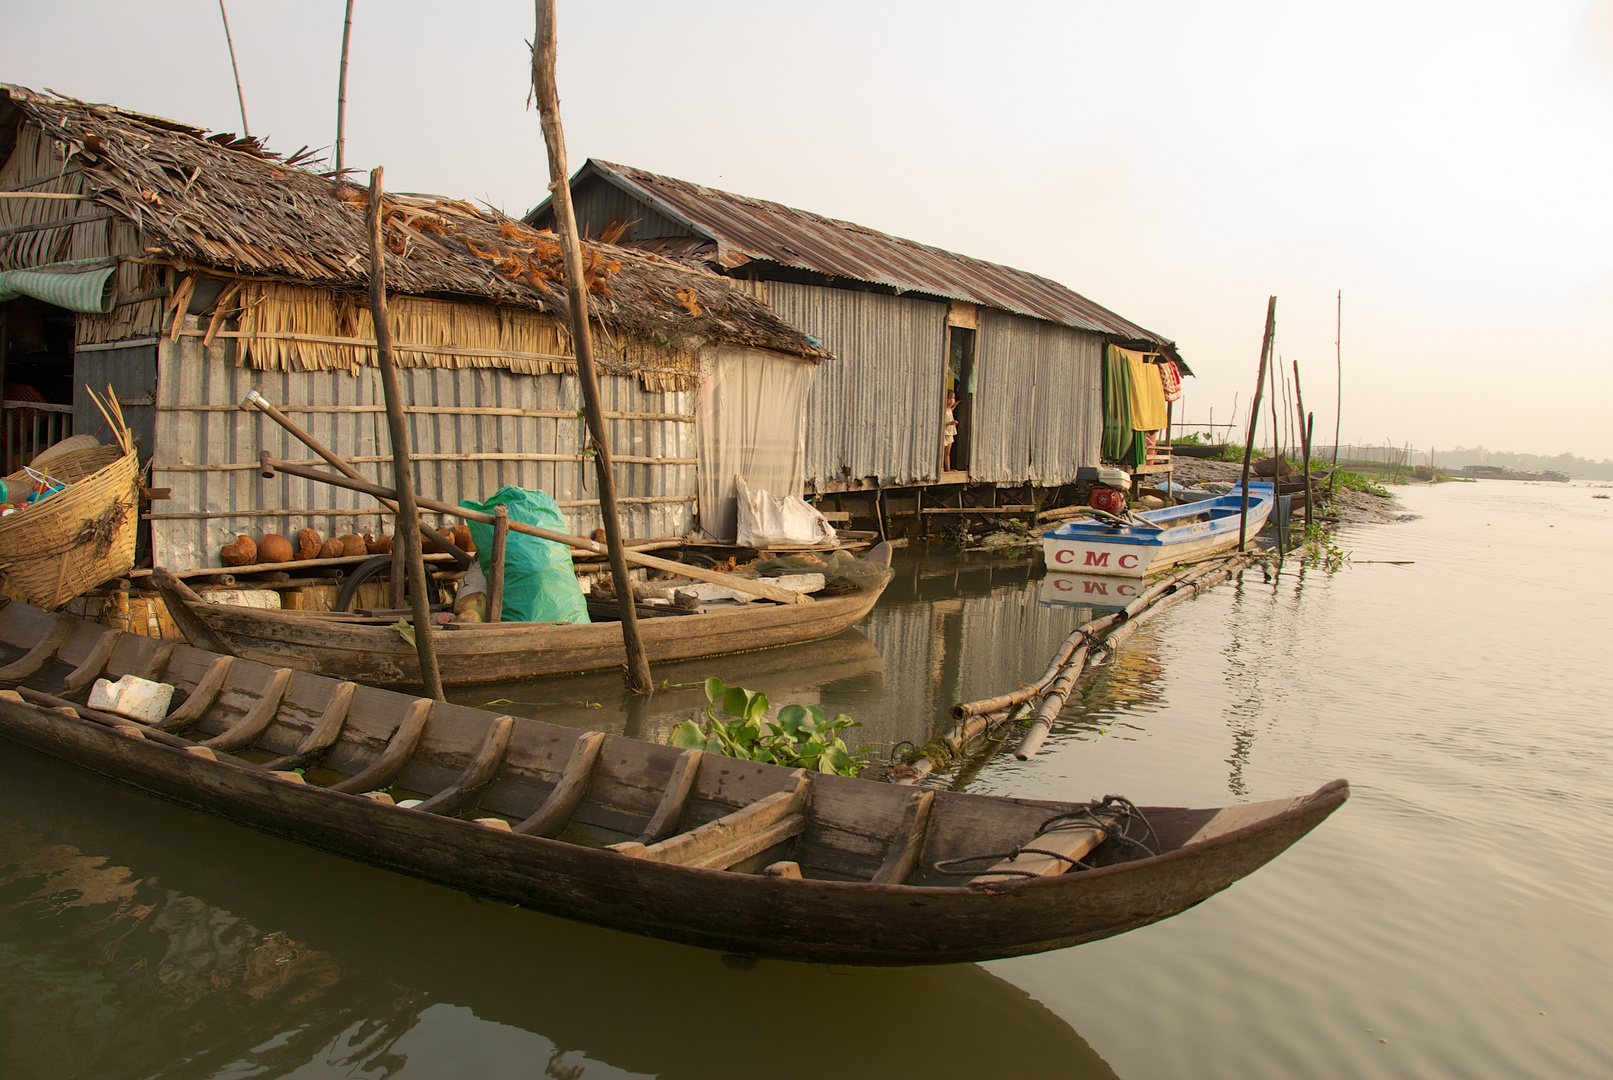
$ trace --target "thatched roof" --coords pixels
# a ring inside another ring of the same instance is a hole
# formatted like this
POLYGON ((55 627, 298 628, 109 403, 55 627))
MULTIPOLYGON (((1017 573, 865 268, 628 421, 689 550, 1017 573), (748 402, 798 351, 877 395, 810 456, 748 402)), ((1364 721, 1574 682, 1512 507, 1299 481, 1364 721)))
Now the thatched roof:
MULTIPOLYGON (((143 252, 180 264, 339 289, 364 290, 369 278, 363 187, 308 169, 306 151, 282 158, 258 142, 105 105, 95 105, 0 83, 0 163, 11 153, 20 124, 36 125, 55 144, 80 191, 134 225, 143 252)), ((439 197, 388 195, 385 201, 388 288, 412 296, 478 300, 565 315, 567 300, 556 237, 487 208, 439 197)), ((828 354, 727 279, 637 251, 591 241, 585 244, 592 312, 610 330, 684 349, 699 342, 757 346, 809 358, 828 354)), ((7 245, 0 245, 0 270, 6 267, 7 245)))

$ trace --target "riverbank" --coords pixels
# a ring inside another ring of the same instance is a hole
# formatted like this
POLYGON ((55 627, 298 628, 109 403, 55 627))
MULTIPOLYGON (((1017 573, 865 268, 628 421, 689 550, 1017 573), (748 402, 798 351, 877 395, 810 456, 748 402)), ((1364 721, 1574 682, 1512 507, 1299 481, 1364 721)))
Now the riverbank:
MULTIPOLYGON (((1387 497, 1343 487, 1326 494, 1325 505, 1336 517, 1339 525, 1378 524, 1411 520, 1415 518, 1391 492, 1387 497)), ((1240 482, 1242 469, 1241 463, 1187 458, 1183 457, 1174 462, 1173 479, 1178 483, 1188 486, 1209 482, 1240 482)))

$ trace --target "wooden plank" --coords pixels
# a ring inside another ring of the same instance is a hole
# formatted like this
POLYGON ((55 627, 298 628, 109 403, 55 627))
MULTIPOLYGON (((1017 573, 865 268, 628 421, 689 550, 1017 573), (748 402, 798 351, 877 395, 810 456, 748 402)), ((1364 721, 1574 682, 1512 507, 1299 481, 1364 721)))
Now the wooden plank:
POLYGON ((727 846, 685 864, 693 868, 726 870, 767 851, 802 833, 805 827, 805 815, 793 812, 760 831, 736 840, 727 846))
POLYGON ((83 661, 71 672, 63 678, 63 691, 70 693, 88 685, 102 674, 114 650, 122 636, 122 631, 108 627, 101 632, 83 661))
POLYGON ((935 794, 930 791, 922 791, 910 801, 903 829, 897 833, 897 838, 879 869, 872 877, 872 883, 880 885, 901 884, 911 872, 921 853, 935 794))
MULTIPOLYGON (((706 865, 706 860, 720 852, 732 852, 749 839, 769 829, 786 817, 799 814, 805 805, 810 788, 804 768, 791 772, 794 782, 792 787, 769 795, 720 818, 652 845, 635 842, 613 845, 612 849, 637 858, 686 865, 706 865)), ((766 848, 758 848, 734 858, 735 863, 766 848)))
POLYGON ((675 763, 660 801, 637 842, 647 845, 657 842, 675 830, 696 781, 704 751, 699 749, 685 749, 675 763))
POLYGON ((1237 805, 1222 808, 1193 835, 1184 845, 1204 842, 1252 825, 1284 811, 1300 801, 1297 797, 1263 802, 1237 805))
POLYGON ((266 728, 275 717, 293 673, 293 668, 279 668, 274 671, 267 686, 242 719, 220 734, 202 743, 218 751, 232 752, 250 746, 266 728))
POLYGON ((138 677, 144 678, 152 681, 163 681, 169 664, 178 646, 178 642, 166 642, 159 645, 153 652, 141 670, 137 673, 138 677))
POLYGON ((334 744, 339 737, 346 720, 357 684, 345 680, 334 687, 318 722, 292 753, 267 763, 265 767, 274 770, 291 770, 304 765, 317 757, 334 744))
POLYGON ((1026 847, 1054 853, 1054 855, 1025 852, 997 863, 984 873, 970 879, 970 885, 998 883, 1022 879, 1027 874, 1037 876, 1056 876, 1065 873, 1073 865, 1068 859, 1080 859, 1108 839, 1105 830, 1071 822, 1062 824, 1028 842, 1026 847))
POLYGON ((428 813, 453 814, 463 810, 493 779, 503 762, 515 722, 513 717, 505 715, 494 718, 489 726, 487 734, 476 756, 461 775, 450 787, 423 801, 415 808, 428 813))
POLYGON ((180 706, 172 710, 166 718, 151 726, 164 731, 174 731, 196 723, 215 702, 229 675, 235 660, 234 656, 216 656, 191 693, 180 706))
POLYGON ((514 832, 533 836, 553 837, 562 831, 585 797, 592 774, 598 763, 606 735, 599 732, 585 732, 577 739, 559 780, 541 806, 527 818, 512 828, 514 832))
POLYGON ((61 615, 56 618, 45 635, 20 658, 0 668, 0 682, 21 682, 35 675, 56 653, 80 620, 68 615, 61 615))
POLYGON ((763 868, 761 872, 763 876, 800 879, 803 875, 799 863, 792 861, 779 861, 771 864, 763 868))
POLYGON ((418 745, 436 702, 431 699, 416 699, 410 706, 402 721, 375 762, 354 776, 329 786, 330 790, 356 794, 360 794, 386 786, 402 769, 418 745))

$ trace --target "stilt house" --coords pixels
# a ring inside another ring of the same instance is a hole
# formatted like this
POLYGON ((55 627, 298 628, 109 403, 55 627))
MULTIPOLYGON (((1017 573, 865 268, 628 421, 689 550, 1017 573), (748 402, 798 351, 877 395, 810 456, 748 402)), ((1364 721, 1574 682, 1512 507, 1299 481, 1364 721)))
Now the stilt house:
MULTIPOLYGON (((1181 365, 1175 344, 1049 279, 771 202, 738 195, 592 158, 572 178, 578 223, 584 233, 682 260, 744 283, 786 321, 819 341, 835 358, 821 367, 807 397, 805 486, 818 493, 955 484, 1028 489, 1028 495, 1077 481, 1080 468, 1099 465, 1104 421, 1103 385, 1106 347, 1123 348, 1181 365), (955 393, 956 442, 943 448, 943 415, 949 389, 955 393)), ((525 219, 536 227, 548 227, 553 214, 545 201, 525 219)))
MULTIPOLYGON (((217 566, 219 547, 238 533, 373 532, 390 525, 374 500, 296 477, 260 478, 258 452, 320 464, 268 418, 239 406, 254 386, 367 476, 390 484, 391 459, 368 300, 366 189, 307 169, 303 156, 279 157, 255 142, 155 117, 0 85, 0 371, 10 469, 57 438, 102 426, 82 387, 113 385, 137 433, 153 490, 149 546, 157 566, 217 566)), ((485 497, 508 483, 555 496, 577 533, 595 529, 599 513, 556 238, 486 209, 445 198, 388 195, 384 205, 390 309, 419 491, 448 502, 485 497)), ((602 390, 628 536, 681 538, 695 526, 699 472, 730 482, 737 462, 769 477, 774 490, 800 489, 806 392, 825 349, 780 319, 741 283, 639 250, 590 242, 585 251, 602 390)), ((734 513, 715 486, 700 513, 710 520, 734 513)))

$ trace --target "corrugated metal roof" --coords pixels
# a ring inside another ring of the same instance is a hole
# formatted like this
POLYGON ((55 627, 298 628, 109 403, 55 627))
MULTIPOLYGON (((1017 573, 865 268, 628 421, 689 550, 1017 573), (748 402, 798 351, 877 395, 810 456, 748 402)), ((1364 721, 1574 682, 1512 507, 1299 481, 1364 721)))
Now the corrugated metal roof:
MULTIPOLYGON (((694 234, 710 238, 718 246, 712 261, 730 270, 755 260, 803 270, 967 302, 1120 338, 1157 343, 1175 357, 1175 344, 1051 280, 1017 269, 965 256, 813 213, 591 158, 571 180, 575 187, 593 173, 632 194, 663 215, 686 224, 694 234)), ((536 220, 548 209, 547 201, 533 211, 528 220, 536 220)))

